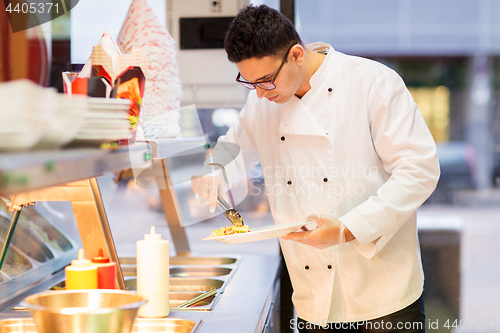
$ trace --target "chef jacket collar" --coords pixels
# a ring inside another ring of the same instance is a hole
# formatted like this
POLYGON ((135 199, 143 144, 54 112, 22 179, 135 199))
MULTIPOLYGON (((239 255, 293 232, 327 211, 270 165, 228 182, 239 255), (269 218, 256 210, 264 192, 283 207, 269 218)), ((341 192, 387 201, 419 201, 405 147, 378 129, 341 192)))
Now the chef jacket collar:
POLYGON ((285 105, 285 109, 282 116, 279 127, 280 134, 318 135, 326 137, 325 132, 315 118, 301 100, 294 95, 285 105))
MULTIPOLYGON (((335 50, 329 45, 324 43, 316 42, 306 46, 311 50, 320 53, 327 53, 327 54, 323 62, 316 72, 312 75, 309 82, 311 87, 310 91, 318 88, 325 81, 327 77, 331 77, 332 72, 336 78, 334 83, 335 87, 330 87, 333 89, 337 88, 340 82, 340 76, 341 68, 340 63, 338 63, 335 50)), ((308 94, 306 93, 304 97, 308 94)))
POLYGON ((285 105, 285 109, 282 116, 279 129, 281 134, 289 134, 314 135, 326 137, 326 133, 322 127, 311 113, 305 104, 306 97, 309 93, 321 86, 324 80, 331 70, 339 71, 339 75, 335 75, 336 79, 334 85, 336 89, 340 81, 341 66, 336 66, 334 61, 335 53, 333 49, 330 45, 323 43, 314 43, 306 46, 316 52, 327 52, 327 56, 320 67, 313 75, 310 80, 311 89, 305 95, 302 100, 294 95, 285 105))

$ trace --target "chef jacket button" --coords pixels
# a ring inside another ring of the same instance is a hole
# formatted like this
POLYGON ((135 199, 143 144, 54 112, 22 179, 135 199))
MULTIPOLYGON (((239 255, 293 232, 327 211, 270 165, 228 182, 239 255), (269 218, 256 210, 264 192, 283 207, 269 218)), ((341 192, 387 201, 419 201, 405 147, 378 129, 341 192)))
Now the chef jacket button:
POLYGON ((324 178, 323 179, 323 180, 325 183, 328 182, 328 178, 326 177, 324 178))
POLYGON ((307 270, 309 270, 309 266, 307 264, 304 268, 307 270))
POLYGON ((333 90, 330 86, 328 89, 328 92, 330 92, 330 94, 333 90))
POLYGON ((288 182, 287 180, 287 184, 290 185, 293 183, 289 180, 288 182))
POLYGON ((283 136, 281 136, 281 141, 285 141, 285 137, 283 136))
POLYGON ((332 269, 332 265, 328 265, 327 267, 328 269, 332 269))

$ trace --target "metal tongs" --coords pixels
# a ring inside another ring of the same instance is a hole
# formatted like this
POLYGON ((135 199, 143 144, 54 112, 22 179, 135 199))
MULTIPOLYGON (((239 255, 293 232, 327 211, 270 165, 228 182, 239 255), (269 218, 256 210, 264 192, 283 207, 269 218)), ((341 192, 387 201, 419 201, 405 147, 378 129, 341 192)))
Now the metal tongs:
POLYGON ((219 208, 221 208, 225 216, 231 221, 232 225, 239 227, 245 226, 242 218, 239 212, 233 208, 232 207, 232 206, 219 196, 217 196, 217 204, 219 208))
MULTIPOLYGON (((222 210, 224 214, 231 222, 233 226, 241 227, 245 225, 240 214, 237 210, 233 208, 234 204, 234 199, 233 201, 231 190, 228 190, 227 193, 229 199, 233 205, 231 205, 226 201, 217 193, 217 206, 222 210)), ((223 170, 222 174, 223 174, 226 187, 228 189, 230 188, 229 184, 224 168, 220 165, 219 165, 223 170)))
POLYGON ((177 306, 176 308, 185 308, 193 305, 207 298, 216 294, 217 293, 217 289, 215 288, 213 288, 209 290, 185 302, 177 306))

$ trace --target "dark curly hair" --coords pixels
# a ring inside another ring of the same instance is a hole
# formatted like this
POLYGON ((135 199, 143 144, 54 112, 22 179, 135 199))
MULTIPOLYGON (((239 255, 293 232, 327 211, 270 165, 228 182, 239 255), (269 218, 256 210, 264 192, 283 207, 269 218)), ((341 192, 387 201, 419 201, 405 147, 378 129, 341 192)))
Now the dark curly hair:
POLYGON ((228 58, 232 62, 238 62, 252 58, 262 58, 266 56, 279 56, 295 42, 303 45, 299 35, 292 24, 283 14, 276 10, 265 5, 261 5, 257 7, 251 5, 243 8, 231 23, 225 37, 224 45, 228 58))

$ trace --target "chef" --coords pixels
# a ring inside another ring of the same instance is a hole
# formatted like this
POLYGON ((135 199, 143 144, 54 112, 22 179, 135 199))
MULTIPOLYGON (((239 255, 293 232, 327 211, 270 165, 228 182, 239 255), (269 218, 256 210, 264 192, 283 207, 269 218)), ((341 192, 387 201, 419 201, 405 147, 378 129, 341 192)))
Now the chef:
POLYGON ((216 195, 224 188, 224 176, 233 181, 251 164, 260 160, 272 215, 276 225, 309 220, 315 221, 303 230, 281 237, 280 242, 294 290, 292 299, 299 320, 292 323, 301 332, 425 332, 425 316, 422 297, 424 276, 421 263, 416 224, 416 210, 434 190, 440 173, 434 141, 410 93, 396 72, 377 62, 340 53, 327 44, 317 43, 305 46, 291 23, 281 13, 264 5, 257 7, 251 5, 242 9, 230 26, 225 39, 225 47, 229 60, 235 63, 240 72, 235 80, 251 90, 246 104, 237 121, 219 141, 200 172, 192 178, 193 191, 203 200, 209 201, 211 211, 215 210, 216 195), (235 163, 236 156, 226 143, 237 144, 243 163, 235 163))

